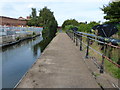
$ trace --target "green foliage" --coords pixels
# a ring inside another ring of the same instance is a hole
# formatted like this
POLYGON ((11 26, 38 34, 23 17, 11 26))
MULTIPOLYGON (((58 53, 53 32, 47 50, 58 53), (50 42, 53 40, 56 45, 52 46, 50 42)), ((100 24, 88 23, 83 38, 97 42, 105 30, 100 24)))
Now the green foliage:
POLYGON ((117 30, 118 28, 117 37, 118 35, 117 39, 120 39, 120 24, 117 24, 117 30))
POLYGON ((27 37, 32 37, 34 35, 30 34, 27 34, 27 37))
POLYGON ((42 33, 43 39, 40 43, 41 49, 42 52, 48 44, 49 44, 53 37, 55 37, 57 30, 58 25, 56 20, 53 14, 53 12, 49 11, 51 10, 46 7, 45 7, 39 11, 38 21, 38 25, 43 27, 42 33))
POLYGON ((117 24, 118 32, 119 37, 120 35, 120 23, 118 26, 117 24))
POLYGON ((75 26, 71 25, 66 25, 65 28, 65 30, 69 30, 73 28, 75 26))
POLYGON ((79 25, 77 26, 70 24, 72 25, 65 25, 65 29, 64 27, 65 30, 69 30, 73 28, 73 27, 77 27, 78 29, 78 31, 82 32, 86 32, 90 33, 91 28, 97 25, 101 25, 99 24, 101 23, 93 21, 87 24, 88 23, 79 23, 79 25))
POLYGON ((32 13, 30 17, 32 18, 36 18, 37 17, 36 12, 36 8, 32 8, 32 13))
POLYGON ((36 35, 35 31, 34 33, 33 31, 33 35, 36 35))
POLYGON ((28 26, 38 26, 43 27, 43 33, 42 31, 43 37, 43 39, 52 38, 54 37, 57 31, 57 27, 58 25, 56 20, 53 14, 53 12, 49 11, 51 10, 46 7, 45 7, 39 11, 39 16, 37 16, 36 12, 36 8, 32 8, 32 13, 31 11, 30 19, 27 23, 28 26))
POLYGON ((31 18, 27 23, 28 26, 38 26, 37 22, 37 18, 31 18))
POLYGON ((91 28, 97 25, 101 25, 99 24, 101 23, 93 21, 87 24, 83 23, 79 25, 78 30, 81 32, 86 32, 90 33, 91 28))
POLYGON ((79 25, 78 21, 77 21, 74 19, 69 19, 71 20, 67 19, 69 20, 65 20, 62 25, 63 30, 64 29, 66 25, 70 25, 77 26, 79 25))
POLYGON ((36 11, 36 8, 32 8, 32 12, 30 16, 30 19, 27 23, 28 26, 38 26, 38 19, 36 11))
POLYGON ((80 24, 80 26, 78 28, 79 31, 82 32, 87 32, 88 30, 88 25, 86 24, 80 24))
MULTIPOLYGON (((103 46, 99 45, 97 44, 99 43, 95 42, 94 43, 93 42, 91 46, 90 44, 91 47, 101 53, 104 53, 104 55, 105 55, 110 58, 110 59, 116 63, 120 60, 119 57, 120 56, 119 53, 120 53, 119 49, 112 48, 111 50, 111 47, 107 47, 106 52, 106 54, 103 49, 102 51, 101 48, 103 46)), ((116 78, 120 79, 120 68, 119 68, 112 63, 106 59, 104 59, 104 64, 106 73, 107 72, 109 72, 109 74, 116 78)), ((97 60, 101 61, 102 59, 102 57, 97 53, 91 49, 89 49, 89 54, 90 58, 91 56, 96 58, 97 60)), ((83 42, 86 43, 87 39, 86 37, 82 37, 83 42)), ((85 48, 82 50, 86 50, 86 46, 85 48)))
POLYGON ((105 12, 103 13, 107 15, 103 17, 107 20, 110 20, 106 23, 116 22, 120 22, 120 1, 117 2, 114 2, 110 3, 107 5, 105 6, 104 4, 103 8, 100 9, 105 12))
POLYGON ((38 19, 40 21, 43 23, 43 29, 44 27, 42 34, 43 32, 43 39, 53 38, 55 35, 57 31, 57 27, 58 25, 56 20, 53 14, 53 12, 49 11, 51 10, 46 7, 45 7, 41 10, 40 11, 38 19))
POLYGON ((20 40, 20 37, 17 37, 16 40, 20 40))
POLYGON ((111 63, 107 60, 105 60, 105 66, 107 71, 114 77, 120 79, 120 68, 117 67, 111 63))

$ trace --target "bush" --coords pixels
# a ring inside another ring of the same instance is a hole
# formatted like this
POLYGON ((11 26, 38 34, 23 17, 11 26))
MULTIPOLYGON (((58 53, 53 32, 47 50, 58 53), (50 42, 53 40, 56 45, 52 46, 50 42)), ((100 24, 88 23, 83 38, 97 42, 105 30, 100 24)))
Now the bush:
POLYGON ((20 37, 17 37, 16 40, 20 40, 20 37))
POLYGON ((33 35, 36 35, 35 31, 34 33, 33 31, 33 35))

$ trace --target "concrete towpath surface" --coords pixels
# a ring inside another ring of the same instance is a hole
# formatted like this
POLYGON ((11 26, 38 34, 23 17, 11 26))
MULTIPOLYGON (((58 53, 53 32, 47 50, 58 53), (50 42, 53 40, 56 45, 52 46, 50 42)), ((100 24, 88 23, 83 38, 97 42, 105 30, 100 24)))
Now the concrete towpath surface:
POLYGON ((81 56, 79 49, 77 49, 75 45, 72 41, 67 35, 66 33, 59 33, 51 42, 48 46, 44 51, 41 56, 31 68, 25 76, 21 81, 17 87, 18 88, 100 88, 99 85, 98 85, 90 72, 87 67, 83 60, 83 56, 81 56))

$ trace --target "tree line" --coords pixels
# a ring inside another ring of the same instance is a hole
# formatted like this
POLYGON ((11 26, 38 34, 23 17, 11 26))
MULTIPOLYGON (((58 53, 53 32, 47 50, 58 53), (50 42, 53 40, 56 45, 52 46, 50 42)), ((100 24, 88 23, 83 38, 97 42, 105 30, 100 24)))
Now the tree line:
POLYGON ((69 19, 71 20, 68 19, 67 21, 66 19, 62 25, 63 30, 68 30, 73 28, 76 27, 78 28, 78 31, 83 32, 85 32, 90 33, 90 29, 94 26, 96 25, 100 25, 100 22, 98 22, 92 21, 88 23, 86 22, 78 22, 78 21, 74 19, 69 19))
POLYGON ((39 10, 39 16, 37 16, 37 13, 36 8, 32 8, 32 13, 31 11, 30 19, 27 23, 28 26, 34 26, 43 27, 43 36, 45 34, 46 37, 53 38, 54 37, 56 32, 57 32, 57 29, 58 25, 56 20, 54 16, 52 11, 46 7, 42 8, 44 9, 39 10))
POLYGON ((42 43, 40 45, 45 47, 42 48, 42 52, 44 49, 53 38, 55 37, 57 30, 58 25, 56 20, 54 16, 54 14, 51 10, 46 7, 42 8, 44 9, 39 10, 39 14, 37 17, 37 13, 36 8, 32 8, 32 13, 31 11, 30 19, 27 23, 28 26, 32 26, 43 27, 42 34, 43 40, 39 43, 42 43))
MULTIPOLYGON (((116 1, 118 2, 111 2, 107 5, 103 5, 103 6, 104 7, 100 8, 104 13, 105 14, 104 19, 108 20, 102 24, 115 24, 117 27, 119 31, 119 32, 117 33, 119 37, 120 35, 120 1, 116 1)), ((67 21, 66 19, 62 25, 62 28, 65 29, 69 29, 73 27, 78 27, 78 30, 82 32, 86 32, 90 33, 90 29, 94 26, 96 25, 100 25, 100 20, 99 22, 93 21, 89 23, 85 22, 78 22, 77 20, 73 19, 68 19, 67 21)))

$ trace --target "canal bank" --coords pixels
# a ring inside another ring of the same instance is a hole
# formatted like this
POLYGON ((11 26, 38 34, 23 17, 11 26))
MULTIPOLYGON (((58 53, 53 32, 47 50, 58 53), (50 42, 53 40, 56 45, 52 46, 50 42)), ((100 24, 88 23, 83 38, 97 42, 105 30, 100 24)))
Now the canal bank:
POLYGON ((29 70, 20 82, 16 88, 100 88, 99 86, 86 66, 82 58, 84 58, 80 55, 79 51, 70 39, 65 33, 59 33, 51 42, 44 51, 41 55, 41 56, 34 64, 29 70))
POLYGON ((42 32, 43 28, 41 27, 22 27, 8 26, 1 26, 0 24, 0 47, 7 46, 8 45, 12 45, 24 40, 33 38, 37 36, 42 34, 42 32))
POLYGON ((28 39, 32 39, 36 37, 41 35, 41 33, 38 34, 37 32, 34 36, 34 34, 24 35, 14 36, 16 35, 3 36, 0 37, 0 47, 9 46, 9 45, 13 45, 20 42, 28 39))
POLYGON ((5 47, 2 47, 2 51, 1 49, 0 54, 2 54, 2 88, 14 88, 15 86, 23 76, 29 69, 36 60, 40 57, 41 53, 41 48, 40 43, 42 40, 43 39, 42 36, 38 36, 31 39, 28 39, 21 42, 17 43, 16 44, 5 47))

